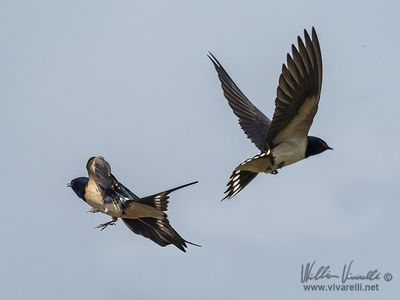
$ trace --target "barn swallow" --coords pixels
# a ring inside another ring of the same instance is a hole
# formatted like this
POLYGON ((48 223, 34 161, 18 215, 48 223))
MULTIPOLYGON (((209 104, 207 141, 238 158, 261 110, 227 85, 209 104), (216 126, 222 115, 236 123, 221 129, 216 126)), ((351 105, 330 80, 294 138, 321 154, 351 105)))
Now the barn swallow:
POLYGON ((312 28, 312 39, 304 29, 305 44, 298 35, 298 47, 292 46, 292 55, 287 54, 287 65, 283 64, 277 90, 277 94, 275 102, 275 110, 272 121, 257 108, 242 92, 215 57, 210 52, 208 56, 211 60, 217 72, 225 97, 237 118, 241 127, 247 136, 261 152, 253 157, 246 160, 237 166, 230 177, 224 199, 234 197, 260 173, 278 174, 278 169, 333 148, 320 138, 308 135, 312 123, 318 108, 322 84, 322 59, 320 47, 315 29, 312 28))
POLYGON ((163 247, 167 245, 172 244, 184 252, 188 244, 199 246, 182 238, 173 228, 170 224, 166 212, 170 193, 185 187, 198 183, 198 181, 193 182, 145 197, 141 198, 137 196, 116 179, 111 172, 111 168, 108 162, 101 156, 89 158, 86 166, 88 173, 88 177, 79 177, 74 179, 68 184, 79 197, 92 207, 91 212, 100 212, 112 217, 112 220, 96 227, 102 230, 111 225, 115 225, 116 221, 121 218, 128 228, 135 233, 150 239, 156 243, 163 247))

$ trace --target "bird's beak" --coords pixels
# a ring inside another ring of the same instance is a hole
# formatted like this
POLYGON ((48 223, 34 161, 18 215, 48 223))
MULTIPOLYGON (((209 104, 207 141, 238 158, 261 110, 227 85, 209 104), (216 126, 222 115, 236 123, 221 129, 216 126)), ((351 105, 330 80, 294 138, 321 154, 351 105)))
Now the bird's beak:
POLYGON ((335 150, 334 149, 328 146, 327 150, 328 149, 331 150, 335 150))
POLYGON ((67 187, 71 187, 71 183, 69 183, 71 182, 67 183, 67 187))

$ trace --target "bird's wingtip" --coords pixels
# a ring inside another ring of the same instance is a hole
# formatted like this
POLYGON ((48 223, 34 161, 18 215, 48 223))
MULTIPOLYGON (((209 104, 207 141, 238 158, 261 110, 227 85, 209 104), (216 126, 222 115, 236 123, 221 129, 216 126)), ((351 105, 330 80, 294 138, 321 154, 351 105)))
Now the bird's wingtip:
POLYGON ((221 67, 221 65, 214 55, 209 51, 207 55, 208 57, 212 62, 217 70, 221 67))
POLYGON ((225 197, 219 201, 222 201, 220 202, 231 199, 232 196, 228 195, 225 195, 225 197))
POLYGON ((195 184, 199 183, 199 181, 195 181, 191 182, 185 185, 186 186, 194 185, 195 184))
POLYGON ((185 242, 191 245, 199 247, 201 247, 203 246, 189 241, 184 240, 186 241, 185 242))

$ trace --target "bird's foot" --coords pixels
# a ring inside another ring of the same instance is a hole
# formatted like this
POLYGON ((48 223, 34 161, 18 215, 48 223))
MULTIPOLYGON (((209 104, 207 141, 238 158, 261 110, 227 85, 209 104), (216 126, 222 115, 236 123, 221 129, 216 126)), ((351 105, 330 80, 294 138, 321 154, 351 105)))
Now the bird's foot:
POLYGON ((94 208, 91 209, 86 212, 89 213, 97 213, 102 211, 94 208))
POLYGON ((114 225, 115 225, 116 220, 113 219, 113 220, 99 225, 94 228, 96 229, 100 229, 102 232, 107 226, 114 225))

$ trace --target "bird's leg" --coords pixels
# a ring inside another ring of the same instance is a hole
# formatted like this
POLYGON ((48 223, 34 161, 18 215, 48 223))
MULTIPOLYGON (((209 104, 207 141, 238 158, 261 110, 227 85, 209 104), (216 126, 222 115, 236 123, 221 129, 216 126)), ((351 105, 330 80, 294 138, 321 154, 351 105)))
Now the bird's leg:
POLYGON ((270 158, 271 166, 275 165, 275 160, 272 152, 269 148, 268 150, 265 154, 270 158))
MULTIPOLYGON (((275 160, 273 155, 271 151, 272 150, 268 150, 267 155, 269 156, 271 164, 271 167, 275 165, 275 160)), ((278 172, 279 171, 275 170, 270 173, 274 175, 278 174, 278 172)))
MULTIPOLYGON (((278 165, 278 169, 281 169, 285 164, 286 163, 282 162, 278 165)), ((277 168, 276 170, 275 170, 270 173, 274 175, 278 174, 277 168)))
MULTIPOLYGON (((279 174, 278 173, 277 169, 279 169, 283 167, 285 163, 283 162, 281 162, 275 170, 270 173, 274 175, 275 175, 279 174)), ((272 153, 270 153, 270 158, 272 166, 276 165, 275 164, 275 159, 272 153)))
POLYGON ((99 225, 94 228, 99 228, 101 231, 105 229, 107 226, 111 225, 115 225, 115 222, 119 219, 115 217, 114 217, 111 219, 113 220, 99 225))
POLYGON ((98 209, 93 208, 88 211, 86 212, 89 213, 97 213, 102 211, 98 209))

